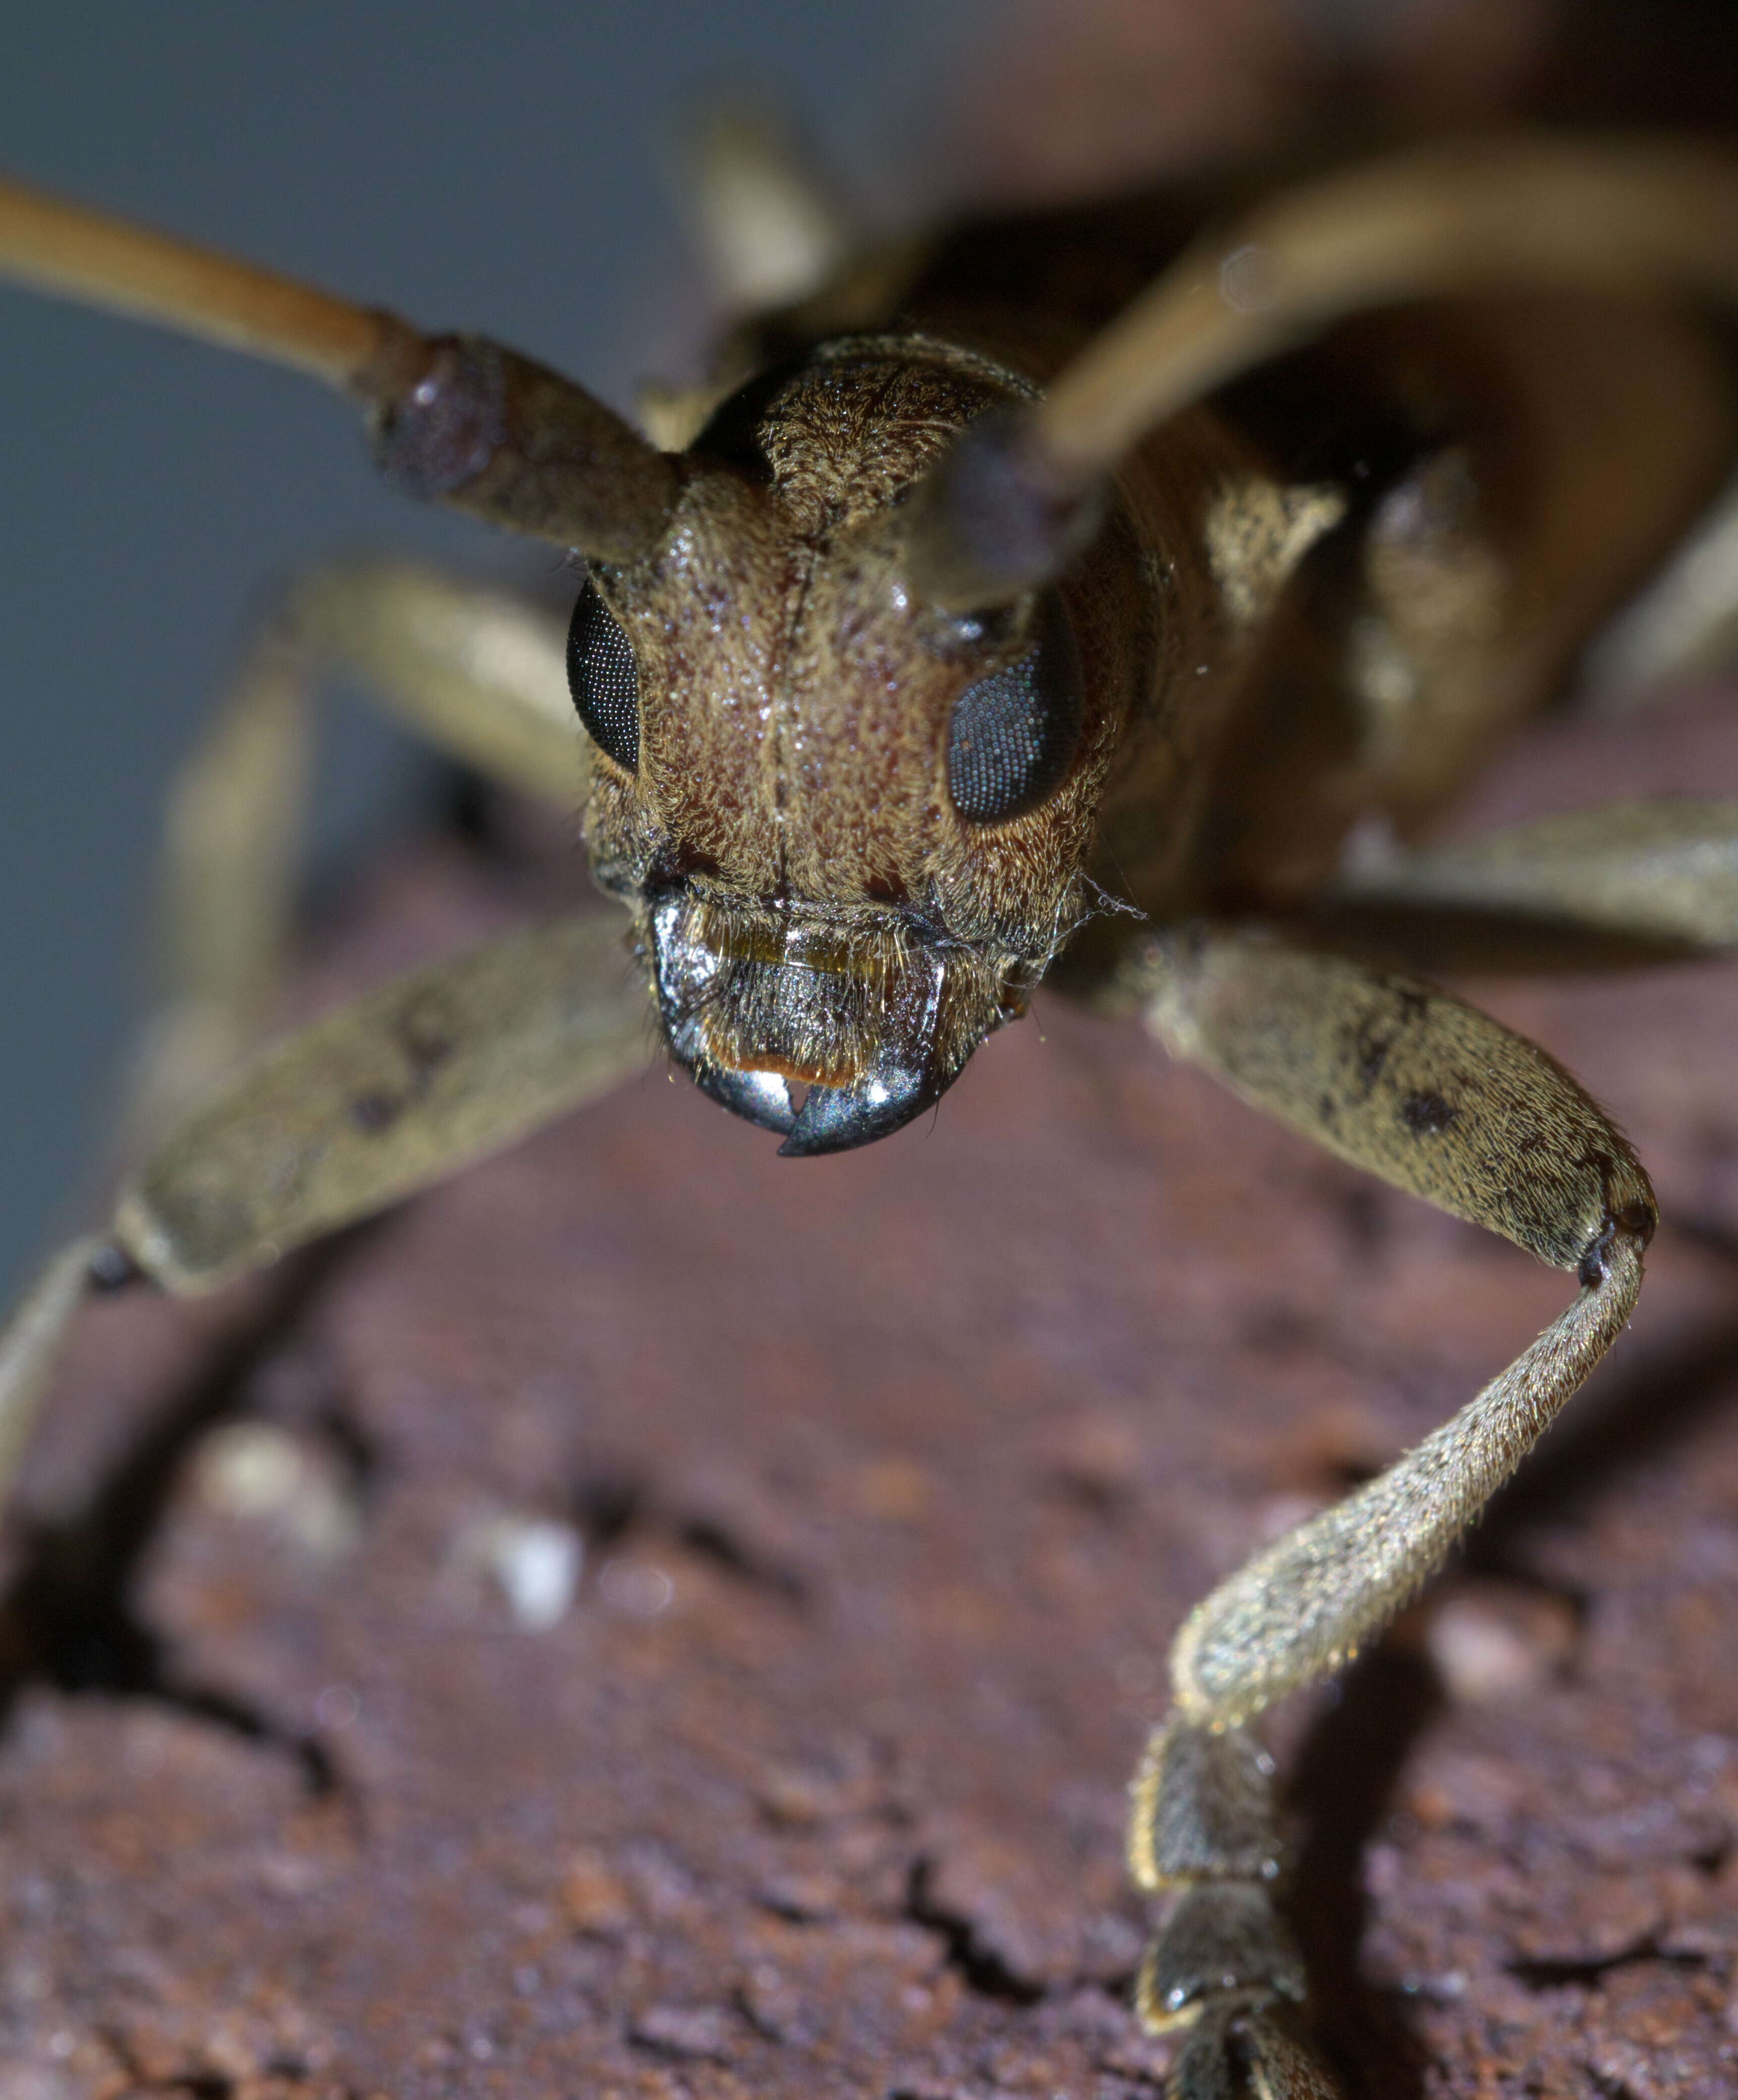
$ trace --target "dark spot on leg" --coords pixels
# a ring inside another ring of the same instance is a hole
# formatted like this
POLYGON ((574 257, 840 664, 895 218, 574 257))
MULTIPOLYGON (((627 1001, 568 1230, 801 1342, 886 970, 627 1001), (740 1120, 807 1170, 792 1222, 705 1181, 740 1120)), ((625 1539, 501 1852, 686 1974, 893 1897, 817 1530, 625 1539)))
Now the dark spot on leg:
POLYGON ((1384 1069, 1393 1039, 1392 1035, 1383 1031, 1379 1020, 1373 1019, 1361 1026, 1353 1039, 1352 1048, 1360 1090, 1356 1098, 1361 1102, 1369 1099, 1384 1069))
POLYGON ((1418 1026, 1428 1012, 1430 1002, 1423 994, 1388 981, 1383 987, 1393 1002, 1369 1013, 1358 1023, 1352 1039, 1352 1051, 1361 1090, 1355 1097, 1361 1102, 1369 1100, 1385 1069, 1392 1049, 1402 1036, 1418 1026))
POLYGON ((382 1088, 357 1097, 350 1112, 357 1127, 369 1132, 384 1130, 426 1095, 438 1070, 455 1052, 452 1034, 438 1001, 425 997, 411 1004, 392 1020, 390 1038, 408 1066, 408 1084, 396 1093, 382 1088))
POLYGON ((452 1056, 453 1046, 445 1033, 420 1024, 414 1015, 406 1017, 394 1034, 411 1068, 421 1092, 437 1070, 452 1056))
POLYGON ((1447 1130, 1458 1118, 1459 1110, 1435 1092, 1422 1092, 1407 1095, 1401 1103, 1401 1117, 1409 1130, 1416 1136, 1435 1135, 1447 1130))

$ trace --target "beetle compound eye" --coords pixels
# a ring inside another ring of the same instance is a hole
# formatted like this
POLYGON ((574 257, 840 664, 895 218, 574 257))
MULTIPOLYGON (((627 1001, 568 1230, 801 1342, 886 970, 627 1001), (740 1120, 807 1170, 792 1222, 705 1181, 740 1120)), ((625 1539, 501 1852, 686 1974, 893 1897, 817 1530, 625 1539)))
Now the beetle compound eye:
POLYGON ((1061 782, 1078 749, 1083 723, 1082 679, 1078 651, 1067 615, 1052 597, 1040 615, 1037 642, 1021 660, 968 686, 955 704, 948 730, 947 774, 950 793, 959 815, 969 823, 986 823, 1004 822, 1041 804, 1061 782))
POLYGON ((638 758, 640 719, 637 661, 629 637, 592 582, 588 581, 576 605, 569 632, 567 662, 571 695, 582 722, 599 748, 627 771, 636 770, 638 758))

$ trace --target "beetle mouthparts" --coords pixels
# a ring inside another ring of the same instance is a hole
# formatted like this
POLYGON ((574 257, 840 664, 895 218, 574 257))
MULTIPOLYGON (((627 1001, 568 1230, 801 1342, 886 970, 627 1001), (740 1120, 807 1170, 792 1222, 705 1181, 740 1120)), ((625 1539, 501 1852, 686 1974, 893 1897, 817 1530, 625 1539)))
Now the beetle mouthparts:
POLYGON ((846 1088, 811 1084, 800 1110, 794 1104, 784 1075, 769 1070, 743 1070, 708 1065, 690 1069, 697 1085, 720 1104, 758 1125, 785 1134, 779 1156, 805 1157, 853 1149, 893 1133, 938 1099, 956 1074, 938 1077, 919 1069, 902 1068, 876 1073, 846 1088))
POLYGON ((701 1090, 734 1114, 763 1127, 788 1135, 797 1118, 787 1083, 782 1074, 773 1071, 733 1070, 712 1065, 695 1065, 679 1058, 701 1090))
POLYGON ((648 936, 660 1010, 671 1053, 706 1093, 738 1115, 783 1135, 783 1154, 798 1157, 848 1149, 894 1132, 941 1097, 984 1035, 1005 1018, 999 977, 962 944, 945 947, 903 915, 886 910, 843 920, 809 907, 749 905, 675 890, 654 902, 648 936), (792 1083, 807 1087, 800 1107, 792 1083))
POLYGON ((790 1132, 779 1149, 780 1156, 802 1157, 848 1149, 888 1135, 902 1127, 940 1097, 956 1074, 936 1075, 923 1069, 902 1068, 867 1076, 849 1088, 812 1086, 790 1132))

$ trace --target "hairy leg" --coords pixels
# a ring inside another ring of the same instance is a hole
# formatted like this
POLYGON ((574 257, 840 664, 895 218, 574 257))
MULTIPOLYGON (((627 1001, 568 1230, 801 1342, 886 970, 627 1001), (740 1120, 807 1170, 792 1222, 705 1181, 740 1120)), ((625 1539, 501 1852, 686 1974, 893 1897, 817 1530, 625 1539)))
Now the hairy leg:
POLYGON ((1317 2100, 1335 2088, 1285 2017, 1304 1995, 1301 1966, 1273 1904, 1281 1868, 1268 1761, 1247 1725, 1273 1701, 1340 1670, 1432 1573, 1621 1332, 1636 1299, 1656 1212, 1647 1176, 1606 1116, 1546 1054, 1450 996, 1342 959, 1291 950, 1259 933, 1199 932, 1154 944, 1139 968, 1149 1022, 1171 1052, 1210 1068, 1245 1098, 1388 1181, 1505 1236, 1579 1279, 1577 1297, 1549 1330, 1450 1421, 1380 1476, 1262 1551, 1191 1613, 1171 1649, 1172 1715, 1152 1743, 1135 1785, 1129 1858, 1143 1888, 1180 1891, 1141 1974, 1139 2009, 1151 2027, 1189 2028, 1180 2088, 1189 2097, 1253 2092, 1262 2100, 1317 2100))
POLYGON ((412 975, 245 1065, 277 978, 293 910, 319 680, 335 669, 352 674, 433 744, 518 790, 576 810, 587 788, 586 749, 567 696, 561 623, 508 594, 397 561, 373 560, 313 571, 286 593, 258 636, 214 721, 174 783, 165 827, 160 898, 161 984, 124 1110, 130 1149, 162 1142, 125 1189, 109 1232, 82 1238, 48 1262, 0 1333, 0 1495, 20 1456, 64 1328, 89 1288, 142 1273, 175 1292, 202 1290, 408 1193, 615 1083, 642 1055, 646 998, 621 954, 613 913, 545 928, 412 975))
POLYGON ((704 377, 686 385, 643 384, 636 399, 640 424, 655 443, 672 452, 690 445, 718 405, 752 376, 803 340, 880 329, 895 314, 930 245, 921 239, 871 239, 779 102, 727 92, 695 108, 680 139, 677 170, 686 220, 726 336, 711 347, 704 377))
POLYGON ((681 166, 689 222, 717 298, 734 320, 792 304, 817 292, 843 268, 857 245, 856 233, 830 182, 779 104, 739 95, 717 99, 697 111, 682 144, 681 166))
POLYGON ((1670 560, 1599 636, 1585 658, 1582 702, 1597 714, 1618 714, 1636 709, 1670 682, 1718 673, 1738 660, 1738 479, 1728 483, 1670 560))
POLYGON ((90 1290, 142 1277, 177 1295, 201 1295, 437 1180, 611 1089, 645 1061, 650 1018, 646 987, 622 942, 623 921, 608 911, 582 912, 514 933, 407 974, 265 1048, 232 1073, 123 1184, 106 1231, 78 1239, 50 1261, 0 1333, 0 1493, 21 1449, 66 1324, 90 1290))
POLYGON ((136 1067, 129 1126, 147 1137, 194 1101, 254 1039, 280 972, 295 898, 318 691, 324 677, 345 673, 429 742, 495 779, 571 810, 580 806, 588 779, 584 744, 567 695, 563 629, 549 615, 507 593, 393 559, 334 564, 310 571, 286 592, 261 627, 212 724, 173 783, 166 817, 160 880, 158 997, 136 1067))
POLYGON ((1693 145, 1646 140, 1583 142, 1495 136, 1418 147, 1284 191, 1233 225, 1212 227, 1062 370, 1043 399, 1021 417, 986 420, 969 431, 925 478, 911 514, 909 574, 919 590, 955 611, 979 610, 1060 574, 1097 531, 1106 476, 1145 435, 1211 392, 1352 315, 1422 298, 1476 293, 1508 285, 1738 302, 1738 173, 1728 156, 1693 145))
POLYGON ((1312 906, 1310 926, 1324 935, 1380 949, 1417 966, 1437 968, 1554 970, 1616 966, 1714 955, 1738 944, 1738 802, 1670 800, 1594 806, 1415 851, 1342 877, 1312 906))

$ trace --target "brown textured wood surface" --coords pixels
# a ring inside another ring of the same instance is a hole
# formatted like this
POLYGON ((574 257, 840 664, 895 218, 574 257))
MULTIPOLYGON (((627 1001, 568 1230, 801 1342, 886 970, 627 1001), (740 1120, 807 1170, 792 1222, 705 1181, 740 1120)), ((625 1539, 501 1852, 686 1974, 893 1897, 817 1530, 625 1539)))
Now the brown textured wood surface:
MULTIPOLYGON (((1164 1645, 1190 1602, 1259 1541, 1423 1433, 1557 1310, 1563 1279, 1320 1156, 1123 1028, 1050 1004, 987 1046, 934 1120, 858 1155, 796 1162, 662 1072, 256 1289, 191 1309, 122 1297, 87 1315, 31 1469, 6 1569, 7 1724, 0 1737, 0 2091, 11 2097, 641 2094, 1130 2099, 1154 2091, 1167 2051, 1136 2035, 1124 2000, 1143 1926, 1119 1868, 1124 1781, 1162 1696, 1164 1645), (503 1518, 572 1526, 586 1546, 577 1598, 543 1631, 519 1624, 485 1569, 503 1518), (246 1492, 246 1451, 278 1465, 273 1492, 246 1492)), ((1666 1210, 1634 1328, 1447 1579, 1334 1696, 1282 1715, 1304 1930, 1329 2037, 1368 2096, 1718 2095, 1738 2077, 1738 964, 1481 993, 1569 1062, 1639 1143, 1666 1210)), ((571 887, 561 858, 487 861, 434 845, 395 865, 324 942, 300 1000, 316 1002, 571 887)), ((1492 783, 1487 816, 1738 779, 1731 694, 1617 729, 1550 730, 1492 783)))
MULTIPOLYGON (((1047 1004, 985 1048, 935 1119, 858 1155, 798 1162, 662 1073, 260 1286, 193 1308, 119 1297, 85 1317, 0 1553, 0 2100, 404 2100, 519 2095, 1124 2100, 1156 2094, 1168 2051, 1138 2036, 1125 2002, 1144 1924, 1119 1868, 1124 1782, 1162 1696, 1164 1647, 1189 1605, 1255 1545, 1419 1437, 1558 1310, 1563 1279, 1328 1160, 1162 1057, 1140 1034, 1047 1004), (488 1563, 530 1521, 583 1538, 584 1577, 571 1608, 540 1631, 515 1618, 488 1563)), ((1426 1602, 1330 1696, 1277 1717, 1323 2031, 1365 2100, 1711 2100, 1738 2085, 1738 980, 1735 964, 1573 984, 1474 988, 1571 1065, 1635 1139, 1666 1208, 1634 1330, 1426 1602)), ((1059 88, 1051 15, 1034 0, 959 128, 970 191, 1056 192, 1146 170, 1153 112, 1170 112, 1174 159, 1271 138, 1307 71, 1290 11, 1092 5, 1106 104, 1059 88)), ((562 860, 482 861, 436 845, 385 870, 320 941, 298 999, 306 1008, 571 893, 562 860)), ((1491 822, 1617 794, 1738 792, 1738 692, 1621 729, 1542 735, 1484 798, 1491 822)), ((1534 99, 1585 119, 1666 78, 1660 109, 1723 112, 1731 73, 1653 11, 1603 0, 1534 99)), ((1546 7, 1407 10, 1370 68, 1404 104, 1461 116, 1510 96, 1546 7)))

